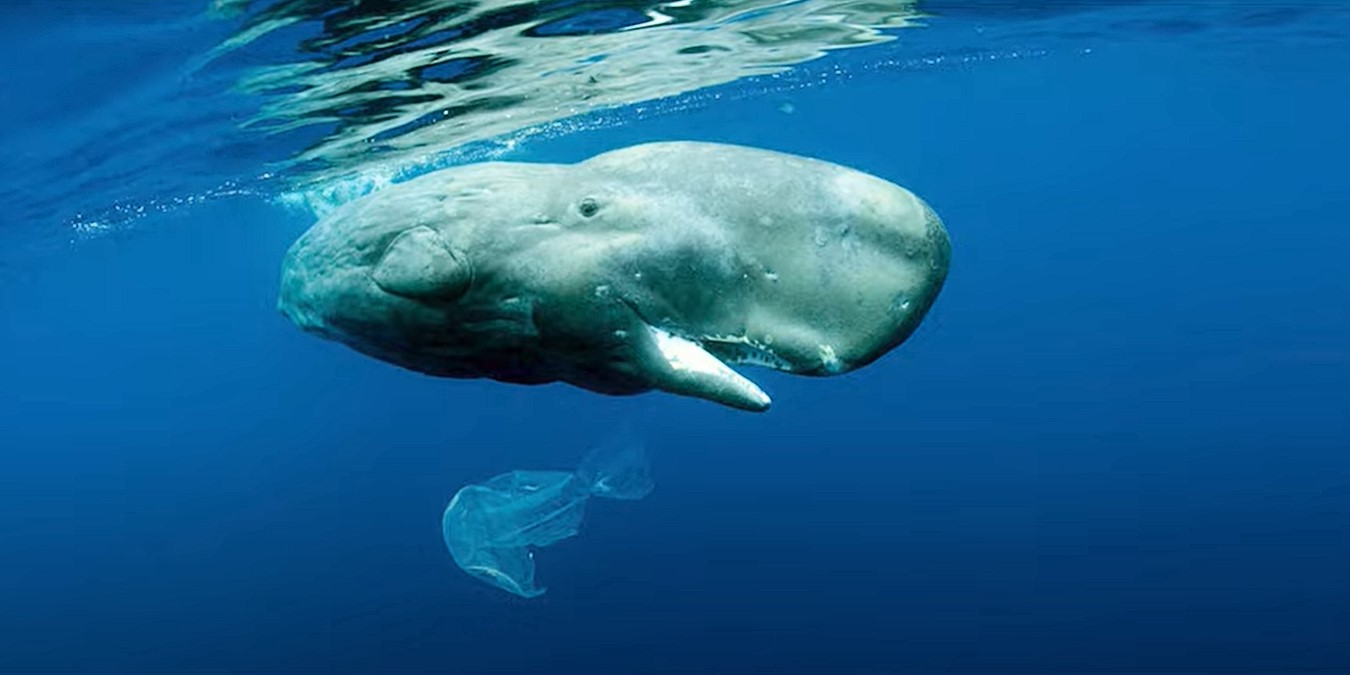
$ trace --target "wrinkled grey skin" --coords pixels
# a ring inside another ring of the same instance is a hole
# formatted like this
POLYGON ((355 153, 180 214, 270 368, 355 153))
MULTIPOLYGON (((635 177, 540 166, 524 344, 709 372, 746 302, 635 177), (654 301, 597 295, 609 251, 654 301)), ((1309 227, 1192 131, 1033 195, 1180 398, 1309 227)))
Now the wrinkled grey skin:
POLYGON ((951 246, 941 221, 924 202, 904 188, 843 166, 754 148, 694 142, 666 142, 627 147, 572 165, 490 162, 437 171, 365 196, 328 214, 298 240, 285 257, 278 308, 300 327, 373 357, 430 375, 531 384, 560 381, 612 396, 662 390, 756 411, 768 408, 769 396, 724 364, 750 363, 804 375, 836 375, 867 365, 905 340, 917 327, 937 296, 947 274, 951 246))

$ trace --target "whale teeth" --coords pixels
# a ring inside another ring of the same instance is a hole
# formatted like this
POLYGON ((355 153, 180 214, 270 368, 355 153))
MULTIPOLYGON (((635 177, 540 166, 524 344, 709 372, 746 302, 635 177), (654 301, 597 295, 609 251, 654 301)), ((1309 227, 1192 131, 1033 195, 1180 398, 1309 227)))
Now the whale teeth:
POLYGON ((746 336, 724 335, 709 335, 700 338, 699 342, 707 346, 712 353, 725 362, 738 365, 753 365, 788 372, 794 372, 790 363, 772 351, 767 345, 755 341, 746 336))
POLYGON ((763 411, 769 407, 771 400, 758 386, 735 371, 695 342, 651 326, 647 327, 657 358, 652 359, 650 376, 656 380, 654 384, 664 390, 698 397, 749 411, 763 411))

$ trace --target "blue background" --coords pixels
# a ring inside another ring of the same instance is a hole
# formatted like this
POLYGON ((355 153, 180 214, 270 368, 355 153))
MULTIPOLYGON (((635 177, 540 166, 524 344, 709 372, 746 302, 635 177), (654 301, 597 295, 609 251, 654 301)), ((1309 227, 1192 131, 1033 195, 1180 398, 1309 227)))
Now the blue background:
MULTIPOLYGON (((147 218, 136 227, 18 265, 0 278, 0 671, 651 672, 1261 672, 1350 669, 1350 325, 1349 52, 1342 43, 1293 39, 1276 45, 1190 39, 1161 30, 1132 39, 1055 42, 1047 54, 909 69, 862 68, 826 86, 738 97, 704 108, 531 144, 514 158, 565 162, 644 140, 687 138, 762 146, 841 162, 911 187, 936 207, 953 235, 953 270, 935 308, 913 339, 872 367, 843 377, 811 380, 747 369, 776 400, 760 417, 661 394, 611 399, 560 386, 526 387, 421 378, 302 334, 273 310, 280 256, 312 219, 252 197, 221 199, 147 218), (566 468, 626 419, 649 435, 657 490, 643 502, 592 502, 582 533, 538 554, 545 596, 525 602, 459 572, 440 541, 439 515, 456 488, 507 470, 566 468)), ((4 106, 12 124, 35 124, 40 105, 4 106)))

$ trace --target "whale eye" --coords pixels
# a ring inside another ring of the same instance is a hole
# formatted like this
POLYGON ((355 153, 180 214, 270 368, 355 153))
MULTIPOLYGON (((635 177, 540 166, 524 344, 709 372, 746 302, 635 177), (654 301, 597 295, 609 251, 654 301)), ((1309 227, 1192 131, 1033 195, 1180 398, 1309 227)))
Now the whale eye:
POLYGON ((600 204, 593 198, 588 197, 581 200, 578 205, 578 212, 584 217, 589 218, 597 214, 600 209, 600 204))

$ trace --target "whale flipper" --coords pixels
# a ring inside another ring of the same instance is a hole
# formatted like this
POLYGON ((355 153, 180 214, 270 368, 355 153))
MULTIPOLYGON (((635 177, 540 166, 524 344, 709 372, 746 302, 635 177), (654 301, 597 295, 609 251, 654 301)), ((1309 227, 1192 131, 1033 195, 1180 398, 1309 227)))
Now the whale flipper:
POLYGON ((650 356, 647 360, 648 376, 657 388, 700 398, 745 410, 757 412, 766 410, 771 404, 771 398, 754 383, 738 373, 697 343, 651 326, 647 326, 650 356))
POLYGON ((372 280, 386 292, 412 299, 452 300, 465 293, 472 279, 472 271, 435 230, 425 226, 419 226, 399 234, 390 244, 371 273, 372 280))

